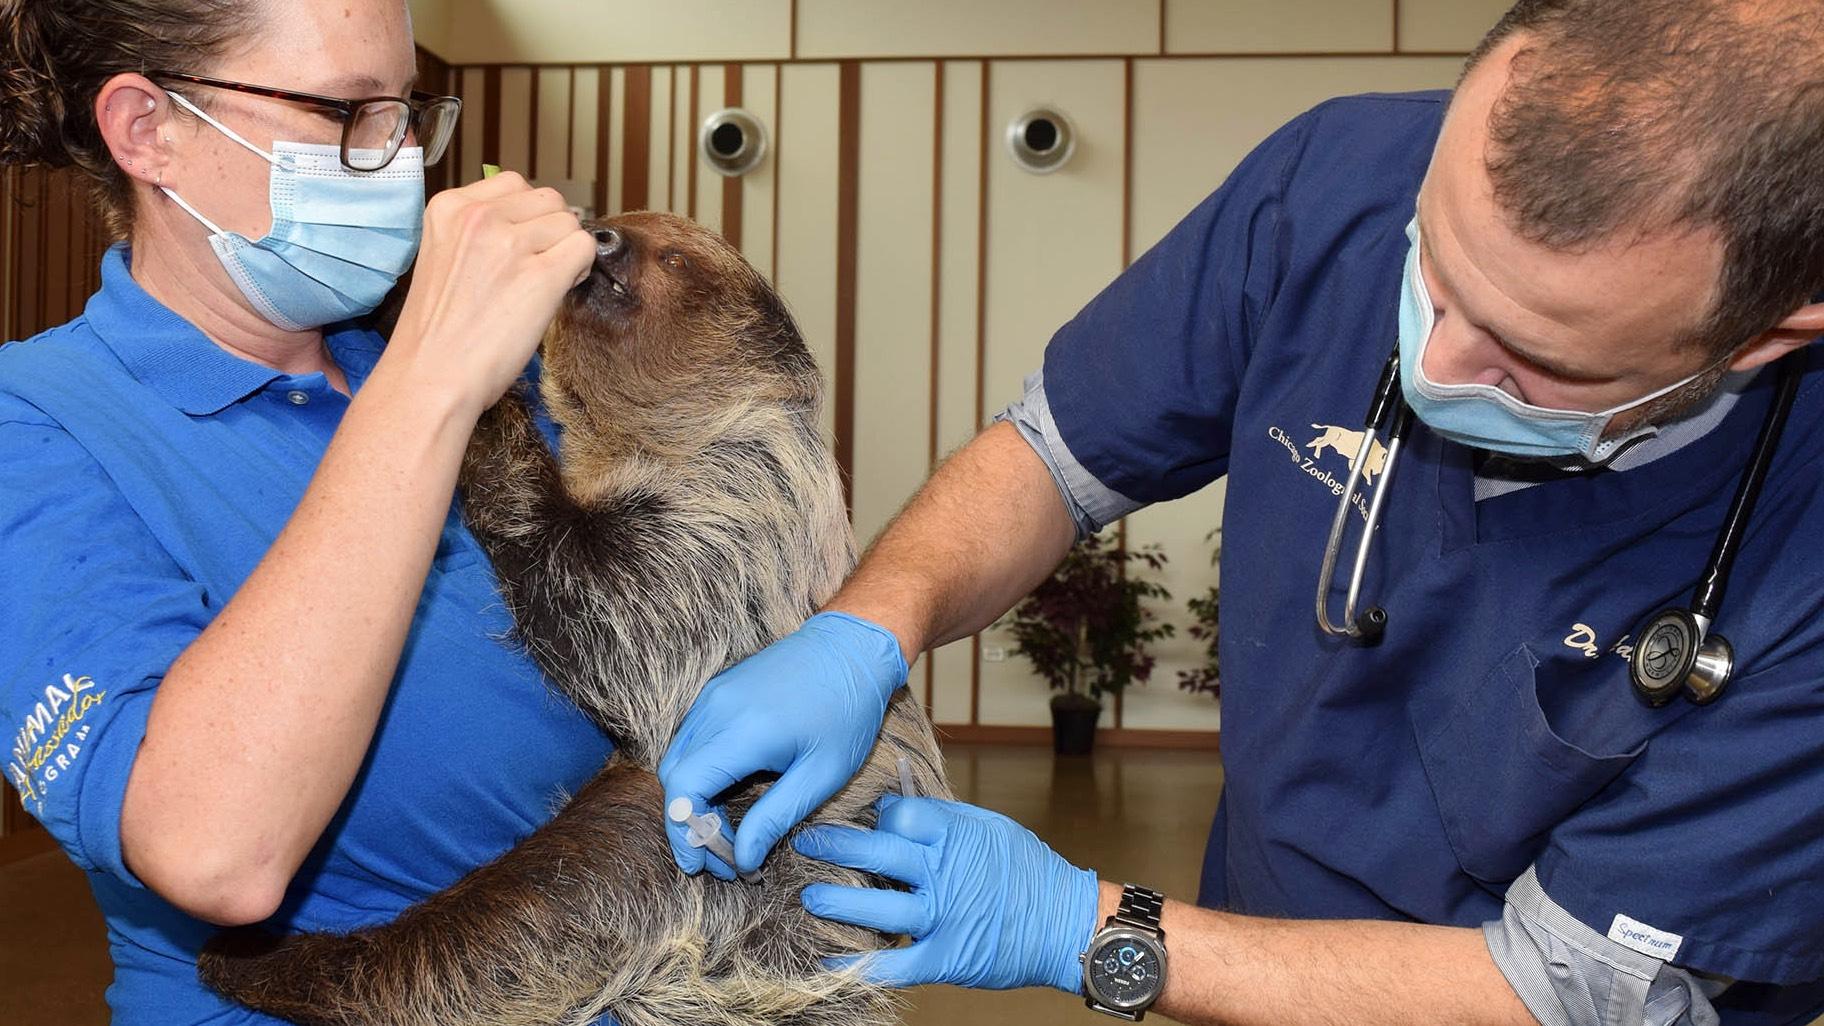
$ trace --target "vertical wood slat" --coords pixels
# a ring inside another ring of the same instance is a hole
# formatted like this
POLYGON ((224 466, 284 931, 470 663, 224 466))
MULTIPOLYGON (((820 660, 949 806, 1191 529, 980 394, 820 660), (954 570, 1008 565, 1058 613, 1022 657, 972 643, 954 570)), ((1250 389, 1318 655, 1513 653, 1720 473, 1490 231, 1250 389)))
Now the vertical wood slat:
MULTIPOLYGON (((974 422, 977 432, 983 428, 985 417, 985 347, 986 343, 988 238, 989 220, 989 126, 992 72, 992 64, 984 59, 981 63, 978 140, 977 290, 976 301, 976 370, 974 404, 974 422)), ((979 631, 972 638, 970 725, 978 725, 980 721, 982 644, 979 631)))
POLYGON ((856 306, 858 265, 861 64, 857 61, 843 61, 840 65, 838 159, 836 296, 835 437, 836 457, 842 475, 846 505, 852 516, 854 463, 856 306))
MULTIPOLYGON (((15 234, 16 226, 17 187, 16 182, 18 168, 11 166, 0 167, 0 344, 16 339, 15 290, 18 262, 15 234)), ((5 830, 4 821, 0 819, 0 830, 5 830)))
POLYGON ((44 242, 41 222, 44 204, 42 168, 23 169, 19 174, 17 198, 19 203, 17 235, 19 258, 14 265, 14 273, 17 277, 15 315, 17 319, 16 335, 22 338, 32 334, 42 315, 40 284, 44 249, 44 242))
POLYGON ((677 100, 679 68, 671 67, 666 77, 667 87, 665 148, 666 186, 666 209, 675 212, 678 207, 678 197, 676 171, 677 165, 675 153, 677 100))
POLYGON ((650 203, 650 193, 651 79, 651 66, 639 65, 626 68, 623 119, 623 160, 621 209, 627 211, 646 210, 650 203))
MULTIPOLYGON (((721 180, 722 218, 722 233, 727 241, 738 250, 742 248, 743 230, 743 178, 720 176, 721 180)), ((724 87, 723 106, 730 108, 742 107, 744 100, 743 66, 737 63, 729 63, 724 66, 724 87)))
MULTIPOLYGON (((929 387, 927 456, 927 474, 934 473, 938 465, 941 368, 942 305, 942 253, 944 208, 945 112, 945 61, 933 61, 933 124, 932 203, 929 387)), ((935 718, 935 652, 924 655, 924 705, 927 716, 935 718)))
POLYGON ((598 128, 596 138, 594 195, 596 216, 606 218, 610 212, 609 190, 610 178, 610 155, 613 136, 613 122, 612 91, 613 71, 610 66, 603 65, 598 68, 597 107, 598 128))
POLYGON ((483 138, 482 163, 498 165, 500 161, 501 143, 501 83, 502 69, 496 65, 484 69, 484 101, 486 105, 483 138))
POLYGON ((784 121, 783 62, 773 64, 774 82, 773 154, 770 158, 773 163, 771 206, 772 264, 772 280, 776 286, 780 279, 780 238, 781 234, 779 217, 781 182, 780 148, 782 143, 784 121))
POLYGON ((537 66, 528 66, 527 70, 530 78, 529 103, 527 114, 528 140, 526 175, 529 180, 537 181, 541 178, 539 165, 540 107, 541 75, 537 66))
POLYGON ((67 172, 47 175, 47 201, 42 220, 45 235, 43 287, 44 327, 67 320, 70 236, 69 192, 67 172))
POLYGON ((687 204, 685 208, 686 216, 695 219, 698 214, 697 196, 700 162, 694 148, 695 131, 694 124, 697 114, 699 99, 699 81, 700 65, 692 64, 690 68, 688 97, 685 108, 689 113, 684 128, 682 139, 674 133, 673 144, 682 146, 682 156, 687 165, 687 204))

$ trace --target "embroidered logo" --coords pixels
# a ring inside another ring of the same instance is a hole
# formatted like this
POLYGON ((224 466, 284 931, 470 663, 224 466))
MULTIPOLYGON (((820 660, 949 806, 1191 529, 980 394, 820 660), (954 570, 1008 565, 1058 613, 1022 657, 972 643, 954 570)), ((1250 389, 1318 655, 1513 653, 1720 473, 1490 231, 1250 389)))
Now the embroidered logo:
MULTIPOLYGON (((1327 450, 1335 452, 1348 461, 1349 470, 1354 472, 1362 446, 1367 437, 1365 431, 1353 431, 1337 426, 1313 424, 1312 428, 1322 433, 1305 447, 1312 451, 1313 459, 1321 458, 1327 450)), ((1366 463, 1362 470, 1363 482, 1371 487, 1375 480, 1385 469, 1388 452, 1377 438, 1371 444, 1366 463)))
POLYGON ((1662 931, 1619 913, 1615 916, 1608 933, 1608 938, 1643 954, 1665 961, 1672 961, 1682 944, 1683 936, 1662 931))
MULTIPOLYGON (((1339 498, 1345 490, 1347 473, 1354 469, 1364 442, 1369 441, 1367 433, 1321 423, 1311 427, 1320 434, 1308 443, 1302 443, 1277 426, 1269 428, 1268 437, 1282 447, 1296 468, 1339 498), (1327 467, 1322 462, 1327 455, 1347 461, 1347 469, 1327 467)), ((1365 522, 1369 514, 1365 496, 1372 490, 1376 479, 1385 471, 1388 452, 1378 438, 1370 441, 1366 461, 1362 467, 1362 485, 1352 497, 1351 505, 1365 522)))
POLYGON ((83 722, 88 713, 104 701, 107 691, 95 691, 92 677, 64 674, 61 683, 45 685, 42 701, 37 702, 16 733, 8 766, 8 777, 35 814, 42 818, 46 791, 76 763, 93 725, 83 722))

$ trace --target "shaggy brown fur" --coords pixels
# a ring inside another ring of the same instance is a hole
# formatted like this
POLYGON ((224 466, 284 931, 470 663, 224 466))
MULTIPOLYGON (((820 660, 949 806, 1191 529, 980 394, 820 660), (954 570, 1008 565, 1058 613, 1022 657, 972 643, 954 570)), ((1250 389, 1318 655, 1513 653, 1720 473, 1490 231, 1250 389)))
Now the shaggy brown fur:
MULTIPOLYGON (((563 431, 560 463, 546 449, 521 398, 510 395, 481 421, 464 464, 465 512, 493 562, 522 641, 556 684, 618 741, 618 755, 547 824, 511 851, 386 925, 345 936, 223 934, 199 961, 206 983, 245 1005, 304 1024, 584 1024, 606 1010, 628 1026, 884 1025, 897 1017, 886 993, 820 967, 820 956, 883 946, 893 939, 816 919, 803 912, 798 895, 809 882, 872 883, 860 874, 803 858, 782 843, 766 862, 762 886, 685 877, 675 869, 661 821, 662 793, 653 771, 683 715, 708 677, 793 629, 833 593, 855 559, 836 468, 817 431, 822 379, 774 290, 717 236, 680 218, 644 213, 602 224, 596 273, 573 294, 545 340, 542 396, 563 431)), ((874 800, 896 787, 898 761, 905 755, 924 794, 950 794, 926 715, 902 691, 892 704, 879 742, 856 778, 811 820, 872 826, 874 800)), ((755 782, 726 797, 737 819, 765 787, 755 782)))

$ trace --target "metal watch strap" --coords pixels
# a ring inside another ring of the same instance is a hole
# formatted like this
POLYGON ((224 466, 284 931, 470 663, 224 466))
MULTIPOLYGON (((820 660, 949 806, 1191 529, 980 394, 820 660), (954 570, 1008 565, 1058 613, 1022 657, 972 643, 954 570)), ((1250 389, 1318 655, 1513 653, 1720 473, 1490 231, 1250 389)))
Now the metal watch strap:
POLYGON ((1161 916, 1166 899, 1164 895, 1150 889, 1131 884, 1126 884, 1113 919, 1119 922, 1156 933, 1161 933, 1161 916))

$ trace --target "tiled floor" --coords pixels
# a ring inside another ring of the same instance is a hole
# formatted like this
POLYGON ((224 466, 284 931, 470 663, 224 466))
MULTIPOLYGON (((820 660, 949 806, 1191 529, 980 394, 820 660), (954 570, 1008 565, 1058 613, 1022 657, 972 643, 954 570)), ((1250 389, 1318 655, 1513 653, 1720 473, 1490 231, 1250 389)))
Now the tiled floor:
MULTIPOLYGON (((1201 854, 1220 785, 1221 769, 1214 753, 1105 750, 1090 760, 1058 760, 1045 749, 953 746, 948 751, 951 776, 961 796, 1022 821, 1078 865, 1093 866, 1109 879, 1138 881, 1183 899, 1194 896, 1201 854)), ((56 850, 0 865, 0 1022, 90 1026, 108 1022, 102 994, 110 974, 102 924, 81 874, 56 850)), ((952 988, 926 988, 911 995, 910 1026, 1073 1026, 1101 1026, 1112 1021, 1087 1010, 1079 1000, 1049 992, 973 992, 952 988)), ((18 840, 0 840, 0 857, 18 840)))

